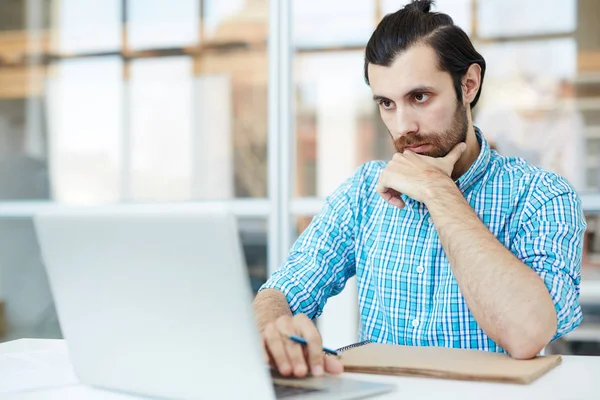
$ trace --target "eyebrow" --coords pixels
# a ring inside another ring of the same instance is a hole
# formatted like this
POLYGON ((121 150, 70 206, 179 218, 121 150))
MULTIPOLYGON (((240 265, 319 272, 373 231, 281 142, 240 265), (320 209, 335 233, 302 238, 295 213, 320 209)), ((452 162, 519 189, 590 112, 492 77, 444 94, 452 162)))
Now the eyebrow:
MULTIPOLYGON (((434 88, 430 86, 426 86, 422 85, 414 88, 407 92, 404 97, 408 97, 415 94, 426 92, 433 92, 434 88)), ((386 100, 391 101, 390 99, 384 96, 380 95, 373 95, 373 100, 375 101, 379 101, 386 100)))
POLYGON ((381 101, 385 100, 392 101, 386 97, 379 95, 373 95, 373 100, 376 101, 381 101))

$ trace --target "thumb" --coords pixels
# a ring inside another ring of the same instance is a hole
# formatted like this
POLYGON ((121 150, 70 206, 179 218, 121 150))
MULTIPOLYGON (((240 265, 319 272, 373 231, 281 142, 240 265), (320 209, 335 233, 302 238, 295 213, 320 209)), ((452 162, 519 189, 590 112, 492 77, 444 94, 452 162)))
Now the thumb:
POLYGON ((444 160, 450 164, 452 166, 454 166, 466 149, 466 143, 462 142, 456 145, 444 158, 444 160))

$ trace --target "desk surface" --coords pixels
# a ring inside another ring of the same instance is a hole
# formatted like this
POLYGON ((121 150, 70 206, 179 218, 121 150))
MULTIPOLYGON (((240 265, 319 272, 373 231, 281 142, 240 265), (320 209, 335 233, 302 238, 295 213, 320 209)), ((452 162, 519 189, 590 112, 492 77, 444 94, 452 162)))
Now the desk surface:
MULTIPOLYGON (((391 383, 397 386, 397 391, 377 398, 383 400, 416 398, 421 399, 458 399, 462 400, 473 399, 532 399, 600 399, 600 357, 584 356, 563 356, 562 364, 529 385, 524 385, 497 383, 456 381, 429 378, 397 377, 347 373, 346 376, 364 380, 391 383)), ((132 400, 137 397, 100 391, 80 385, 73 385, 65 387, 27 392, 18 395, 12 394, 8 397, 0 397, 18 400, 38 399, 43 400, 65 399, 132 400)), ((6 353, 45 350, 60 350, 66 348, 63 340, 23 339, 0 344, 0 353, 6 353)))

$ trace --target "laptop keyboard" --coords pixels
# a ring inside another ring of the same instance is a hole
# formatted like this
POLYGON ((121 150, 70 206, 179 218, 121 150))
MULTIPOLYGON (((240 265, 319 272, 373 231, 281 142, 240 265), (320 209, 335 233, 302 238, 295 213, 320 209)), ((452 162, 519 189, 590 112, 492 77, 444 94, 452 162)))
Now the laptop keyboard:
POLYGON ((279 384, 280 383, 275 383, 274 385, 276 397, 278 399, 289 398, 295 396, 319 391, 319 389, 303 387, 299 387, 279 384))

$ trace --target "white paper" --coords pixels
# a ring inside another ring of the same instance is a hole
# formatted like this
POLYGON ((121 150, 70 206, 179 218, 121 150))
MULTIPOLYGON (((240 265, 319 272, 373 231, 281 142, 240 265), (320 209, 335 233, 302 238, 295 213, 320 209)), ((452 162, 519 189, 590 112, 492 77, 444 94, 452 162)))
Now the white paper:
POLYGON ((19 352, 0 354, 0 394, 21 391, 75 384, 78 382, 66 350, 42 351, 37 351, 19 352))

